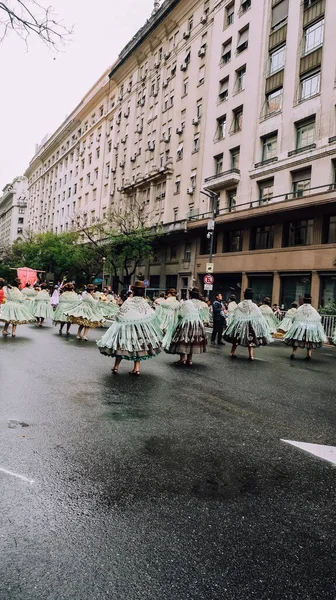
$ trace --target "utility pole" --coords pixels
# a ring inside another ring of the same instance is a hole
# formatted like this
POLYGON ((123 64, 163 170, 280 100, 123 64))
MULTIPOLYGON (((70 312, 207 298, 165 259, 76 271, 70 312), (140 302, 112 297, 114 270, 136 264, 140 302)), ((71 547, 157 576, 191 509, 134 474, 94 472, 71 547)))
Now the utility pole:
MULTIPOLYGON (((214 243, 215 224, 215 220, 217 215, 218 207, 219 194, 208 190, 207 191, 201 190, 200 193, 206 196, 212 200, 212 218, 208 221, 207 230, 207 239, 210 239, 209 264, 213 263, 212 262, 214 243)), ((207 295, 209 296, 209 291, 207 295)))

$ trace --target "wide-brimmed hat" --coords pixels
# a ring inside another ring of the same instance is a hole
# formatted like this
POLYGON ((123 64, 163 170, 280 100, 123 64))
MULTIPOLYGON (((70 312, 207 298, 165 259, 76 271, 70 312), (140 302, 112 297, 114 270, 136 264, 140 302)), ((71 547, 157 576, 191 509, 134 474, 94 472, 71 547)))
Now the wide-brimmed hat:
POLYGON ((251 288, 246 288, 246 290, 244 292, 244 298, 247 299, 252 299, 253 297, 253 292, 251 288))
POLYGON ((236 295, 235 294, 231 294, 229 298, 229 300, 236 300, 236 295))
POLYGON ((144 282, 139 280, 137 280, 137 282, 136 280, 132 286, 133 289, 139 288, 140 289, 145 289, 145 287, 146 287, 144 282))
POLYGON ((264 297, 263 302, 267 303, 271 303, 271 299, 268 297, 264 297))
POLYGON ((304 293, 303 300, 304 302, 309 301, 307 302, 311 302, 312 298, 311 294, 307 293, 305 295, 304 293))

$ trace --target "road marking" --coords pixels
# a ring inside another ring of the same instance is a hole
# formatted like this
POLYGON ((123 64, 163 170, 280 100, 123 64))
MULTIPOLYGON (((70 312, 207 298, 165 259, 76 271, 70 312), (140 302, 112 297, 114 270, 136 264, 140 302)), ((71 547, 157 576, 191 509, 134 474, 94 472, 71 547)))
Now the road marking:
POLYGON ((34 483, 34 480, 27 478, 26 476, 15 473, 7 469, 3 468, 0 467, 0 472, 2 472, 8 475, 13 476, 17 478, 21 479, 21 480, 31 484, 34 483))
POLYGON ((322 459, 330 462, 336 465, 336 446, 331 446, 309 443, 299 442, 288 440, 282 439, 280 440, 284 442, 299 448, 318 457, 322 459))

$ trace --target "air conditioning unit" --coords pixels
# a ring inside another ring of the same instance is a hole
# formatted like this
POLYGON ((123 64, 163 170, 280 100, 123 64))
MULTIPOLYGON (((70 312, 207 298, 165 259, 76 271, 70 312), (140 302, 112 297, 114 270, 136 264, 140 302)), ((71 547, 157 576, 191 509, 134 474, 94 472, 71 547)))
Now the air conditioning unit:
POLYGON ((117 187, 117 192, 121 192, 122 190, 122 188, 121 187, 117 187))
POLYGON ((201 47, 198 53, 199 58, 200 57, 204 57, 206 54, 206 47, 201 47))
POLYGON ((164 80, 162 84, 163 88, 167 88, 168 86, 168 82, 169 84, 168 80, 164 80))
POLYGON ((127 118, 129 117, 130 111, 128 110, 124 112, 124 117, 127 118))
POLYGON ((171 74, 173 77, 176 73, 176 70, 177 68, 175 64, 171 69, 171 74))
POLYGON ((164 59, 167 60, 168 60, 171 54, 171 53, 170 51, 166 51, 164 54, 164 59))
POLYGON ((141 81, 144 82, 145 82, 146 78, 146 73, 141 77, 141 81))
POLYGON ((187 69, 187 64, 184 62, 183 62, 180 67, 181 72, 182 71, 186 71, 187 69))
POLYGON ((157 68, 155 69, 159 68, 160 64, 160 61, 155 61, 154 64, 154 68, 157 68))
POLYGON ((120 103, 123 99, 123 95, 121 94, 119 94, 117 98, 117 99, 120 103))
POLYGON ((123 161, 122 160, 119 164, 120 167, 123 168, 125 167, 125 162, 123 161))
POLYGON ((112 174, 116 173, 116 167, 111 167, 111 173, 114 173, 112 174))
POLYGON ((197 117, 192 119, 192 123, 195 127, 196 126, 199 124, 199 118, 197 117))
POLYGON ((169 143, 170 141, 170 135, 167 134, 169 133, 164 132, 162 135, 162 141, 166 143, 169 143))
POLYGON ((206 13, 204 13, 201 17, 200 22, 203 24, 207 23, 208 17, 206 13))
POLYGON ((106 137, 109 137, 110 135, 110 131, 106 132, 106 137))
POLYGON ((114 149, 117 150, 118 150, 118 146, 119 147, 117 142, 114 146, 114 149))
POLYGON ((144 131, 143 130, 142 126, 138 125, 136 131, 139 135, 140 134, 144 131))
POLYGON ((129 93, 131 92, 131 86, 128 86, 126 90, 128 94, 129 93))
POLYGON ((125 144, 127 140, 127 139, 126 135, 125 137, 121 138, 121 140, 120 140, 122 144, 125 144))
POLYGON ((150 151, 154 151, 155 149, 155 142, 153 141, 149 141, 148 144, 148 148, 150 151))
POLYGON ((177 126, 176 132, 179 136, 180 135, 183 133, 183 127, 182 125, 178 127, 177 126))
POLYGON ((116 124, 119 125, 121 124, 121 118, 119 118, 116 120, 116 124))
POLYGON ((193 187, 189 187, 187 190, 187 194, 189 195, 193 195, 194 193, 194 189, 193 187))
POLYGON ((185 31, 183 34, 183 39, 188 40, 190 37, 190 33, 189 31, 185 31))
POLYGON ((144 106, 145 104, 145 98, 143 97, 140 101, 140 106, 144 106))
POLYGON ((135 161, 136 163, 136 159, 137 155, 135 155, 137 154, 133 155, 130 157, 130 161, 134 163, 135 161))

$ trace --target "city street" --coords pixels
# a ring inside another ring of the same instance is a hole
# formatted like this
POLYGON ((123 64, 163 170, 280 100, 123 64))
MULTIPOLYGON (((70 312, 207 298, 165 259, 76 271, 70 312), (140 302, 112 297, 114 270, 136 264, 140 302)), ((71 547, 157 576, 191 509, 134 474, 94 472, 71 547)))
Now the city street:
POLYGON ((209 347, 208 354, 195 358, 193 367, 174 367, 175 357, 164 354, 142 364, 141 378, 129 377, 130 363, 122 362, 119 376, 111 373, 112 360, 99 354, 95 342, 104 330, 89 331, 90 342, 76 341, 74 326, 69 340, 50 325, 42 329, 32 326, 18 326, 17 338, 0 338, 0 510, 0 600, 336 600, 335 464, 283 441, 287 440, 336 447, 336 348, 326 347, 313 353, 313 362, 304 362, 305 351, 298 351, 296 361, 289 361, 290 349, 278 341, 269 347, 256 351, 256 362, 249 363, 246 350, 238 349, 238 360, 229 360, 229 347, 209 347))

